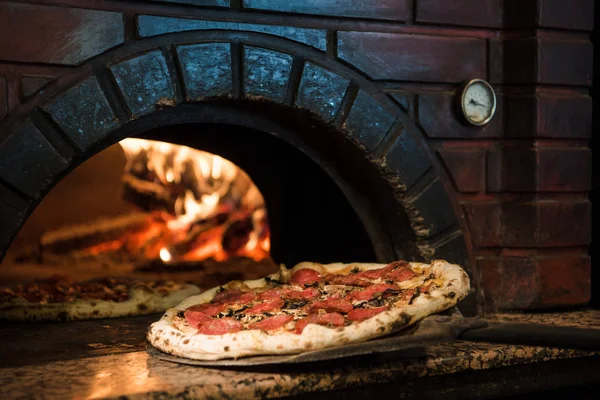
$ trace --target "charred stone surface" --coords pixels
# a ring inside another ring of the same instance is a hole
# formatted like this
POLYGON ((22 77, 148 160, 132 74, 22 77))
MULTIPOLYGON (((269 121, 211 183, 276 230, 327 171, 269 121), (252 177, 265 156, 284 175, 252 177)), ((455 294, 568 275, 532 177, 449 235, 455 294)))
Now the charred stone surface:
POLYGON ((119 125, 113 112, 96 78, 91 77, 60 95, 44 108, 62 129, 81 150, 89 149, 94 143, 103 138, 109 132, 119 125))
POLYGON ((349 84, 349 80, 340 76, 317 65, 310 63, 306 63, 301 80, 295 104, 300 107, 308 109, 318 115, 326 121, 331 121, 335 116, 341 104, 345 92, 349 84))
POLYGON ((326 31, 321 29, 314 29, 284 26, 218 21, 163 17, 146 15, 138 16, 138 34, 142 37, 147 37, 176 32, 203 30, 217 30, 246 31, 267 34, 282 37, 311 46, 324 51, 326 47, 326 31))
POLYGON ((223 96, 228 97, 232 95, 231 47, 229 43, 205 43, 177 47, 177 52, 182 68, 182 73, 188 100, 196 100, 213 97, 223 96))
POLYGON ((32 123, 28 121, 4 142, 0 150, 0 175, 4 180, 28 195, 35 197, 49 184, 53 181, 53 177, 65 169, 67 165, 67 161, 63 159, 32 123), (21 150, 27 148, 27 153, 21 150))
POLYGON ((153 111, 162 104, 175 103, 173 86, 165 59, 161 51, 155 50, 109 67, 120 89, 131 112, 135 116, 143 115, 153 111))
POLYGON ((278 103, 282 103, 286 94, 292 63, 292 57, 291 55, 259 48, 251 47, 245 47, 244 52, 244 84, 245 96, 260 99, 270 100, 278 103))
POLYGON ((405 189, 411 186, 431 167, 431 163, 425 154, 425 151, 408 132, 402 132, 393 144, 385 156, 386 165, 395 175, 399 177, 405 189))
POLYGON ((432 183, 428 184, 424 190, 410 200, 416 209, 423 210, 420 215, 423 219, 422 224, 430 233, 430 235, 436 235, 443 232, 457 224, 456 217, 452 209, 450 200, 446 191, 439 179, 435 179, 432 183), (441 206, 434 208, 429 208, 424 205, 432 203, 437 203, 441 206))
POLYGON ((360 91, 355 100, 343 127, 360 143, 365 146, 370 153, 379 145, 392 126, 395 120, 395 116, 389 112, 371 96, 361 91, 360 91))

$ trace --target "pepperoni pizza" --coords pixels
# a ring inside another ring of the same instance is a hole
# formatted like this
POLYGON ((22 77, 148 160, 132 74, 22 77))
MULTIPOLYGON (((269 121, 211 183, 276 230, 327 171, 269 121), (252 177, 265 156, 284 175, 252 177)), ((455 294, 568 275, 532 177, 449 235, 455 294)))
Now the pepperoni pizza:
POLYGON ((193 285, 164 280, 144 281, 128 278, 108 277, 80 282, 73 282, 69 278, 57 276, 49 279, 8 288, 0 288, 0 320, 29 321, 61 321, 106 318, 148 314, 162 312, 189 297, 201 293, 200 289, 193 285))
POLYGON ((155 348, 174 355, 197 360, 214 360, 255 355, 280 354, 292 354, 363 341, 401 330, 429 315, 451 308, 469 293, 470 285, 468 276, 460 267, 442 260, 437 260, 429 264, 401 261, 388 264, 334 264, 300 263, 290 270, 282 266, 279 272, 261 279, 243 282, 235 281, 189 298, 174 308, 167 310, 160 320, 150 326, 146 337, 155 348))

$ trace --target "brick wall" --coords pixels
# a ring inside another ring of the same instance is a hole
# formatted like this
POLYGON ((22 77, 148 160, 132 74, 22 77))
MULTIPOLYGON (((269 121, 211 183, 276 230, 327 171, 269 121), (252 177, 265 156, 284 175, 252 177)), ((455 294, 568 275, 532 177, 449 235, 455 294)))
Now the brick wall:
MULTIPOLYGON (((9 132, 23 116, 32 115, 33 121, 42 123, 38 107, 90 71, 99 71, 98 59, 111 48, 134 47, 160 35, 217 30, 247 32, 286 38, 324 54, 328 59, 357 71, 402 110, 433 152, 440 176, 408 187, 408 197, 418 209, 420 203, 428 203, 419 218, 433 220, 428 226, 436 233, 428 241, 443 241, 437 248, 451 248, 436 255, 452 254, 453 227, 457 223, 464 235, 481 301, 488 309, 517 308, 526 309, 585 304, 590 298, 590 257, 591 204, 588 199, 591 179, 591 156, 588 142, 591 136, 592 46, 588 38, 593 26, 594 0, 177 0, 122 2, 75 0, 39 0, 37 5, 0 3, 0 36, 19 39, 0 40, 0 132, 9 132), (475 128, 462 125, 453 105, 462 82, 481 77, 493 83, 499 99, 496 117, 485 127, 475 128), (459 206, 454 217, 435 210, 436 199, 448 210, 444 197, 447 192, 459 206), (68 7, 45 7, 56 3, 68 7)), ((403 163, 402 133, 390 127, 394 119, 382 115, 386 128, 354 134, 349 123, 343 127, 369 150, 381 156, 398 176, 417 170, 417 163, 403 163)), ((355 89, 335 106, 343 108, 348 99, 362 99, 355 89)), ((165 87, 157 87, 146 95, 158 97, 157 90, 167 90, 167 96, 180 96, 165 87)), ((111 121, 99 120, 91 128, 102 132, 111 121)), ((428 167, 413 173, 415 180, 428 175, 428 167)), ((10 200, 0 201, 0 210, 12 210, 10 200)), ((7 223, 16 219, 15 212, 3 212, 7 223)), ((291 102, 280 84, 282 102, 291 102)), ((96 107, 115 108, 109 95, 108 102, 96 107)), ((46 137, 56 148, 62 142, 46 137)), ((100 88, 108 85, 100 73, 100 88)), ((319 107, 316 114, 333 111, 319 107)), ((199 71, 208 66, 197 60, 199 71)), ((355 126, 366 127, 361 119, 355 126)), ((94 85, 84 90, 99 90, 94 85)), ((117 115, 119 121, 129 116, 117 115)))

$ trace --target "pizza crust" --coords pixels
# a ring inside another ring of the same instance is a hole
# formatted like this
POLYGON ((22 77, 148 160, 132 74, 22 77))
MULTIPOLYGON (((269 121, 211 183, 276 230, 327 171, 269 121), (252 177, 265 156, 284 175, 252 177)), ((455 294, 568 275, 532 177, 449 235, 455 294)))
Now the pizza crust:
MULTIPOLYGON (((197 330, 184 323, 174 326, 174 318, 178 312, 198 304, 209 302, 216 295, 218 288, 211 289, 199 295, 188 298, 174 308, 167 310, 160 320, 151 325, 147 334, 148 341, 156 348, 170 354, 195 360, 215 360, 256 355, 270 355, 292 354, 360 342, 389 334, 406 328, 429 315, 443 311, 454 306, 469 293, 470 283, 467 275, 459 266, 438 259, 430 264, 416 263, 408 263, 415 272, 434 274, 437 281, 442 282, 442 286, 428 294, 419 295, 411 305, 383 312, 369 319, 343 327, 331 328, 315 324, 308 324, 300 335, 282 329, 268 333, 261 330, 247 330, 220 335, 208 335, 198 334, 197 330)), ((387 264, 345 264, 339 263, 331 264, 301 263, 289 270, 282 266, 281 270, 267 278, 287 282, 292 274, 299 269, 306 268, 314 269, 322 273, 348 273, 357 266, 362 271, 385 267, 387 264)), ((265 278, 256 280, 242 282, 251 288, 260 288, 268 286, 265 278)), ((417 287, 419 283, 404 281, 404 288, 417 287)))
POLYGON ((23 321, 64 321, 97 319, 149 314, 161 312, 178 304, 183 300, 201 292, 200 288, 194 285, 186 285, 167 296, 163 296, 155 290, 143 285, 136 285, 129 290, 129 300, 121 302, 101 300, 78 300, 70 302, 58 303, 34 304, 20 298, 15 299, 10 303, 0 305, 0 320, 23 321))

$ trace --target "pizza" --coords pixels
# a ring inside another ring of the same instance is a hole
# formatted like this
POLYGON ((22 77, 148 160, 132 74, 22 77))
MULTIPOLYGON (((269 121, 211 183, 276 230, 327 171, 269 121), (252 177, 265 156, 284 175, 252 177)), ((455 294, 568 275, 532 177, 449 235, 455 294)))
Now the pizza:
POLYGON ((246 281, 233 281, 187 299, 175 307, 167 310, 161 318, 149 327, 147 338, 151 345, 166 353, 195 360, 215 360, 256 355, 294 354, 368 340, 402 330, 430 315, 452 307, 469 294, 470 284, 468 276, 460 266, 439 260, 428 263, 398 261, 387 264, 344 263, 324 264, 304 262, 289 270, 283 265, 278 272, 261 279, 246 281))
POLYGON ((143 281, 130 278, 108 277, 79 282, 73 282, 64 277, 53 277, 42 281, 0 289, 0 320, 27 321, 63 321, 108 318, 156 313, 164 311, 178 304, 185 299, 201 292, 198 287, 190 284, 182 284, 166 280, 143 281))

